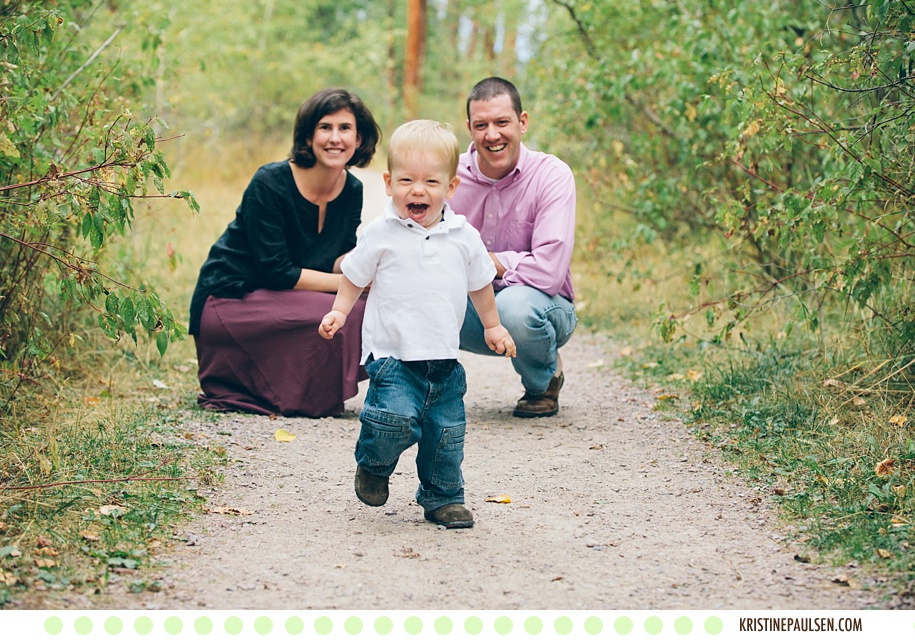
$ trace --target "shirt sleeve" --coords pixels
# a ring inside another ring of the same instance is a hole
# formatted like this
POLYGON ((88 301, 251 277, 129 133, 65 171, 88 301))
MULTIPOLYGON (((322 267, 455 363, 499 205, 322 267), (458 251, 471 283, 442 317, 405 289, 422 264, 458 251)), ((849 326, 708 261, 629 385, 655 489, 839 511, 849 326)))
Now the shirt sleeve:
POLYGON ((470 242, 470 250, 468 274, 468 292, 473 292, 481 289, 492 282, 497 273, 495 266, 478 233, 473 227, 468 224, 465 227, 473 236, 470 242))
POLYGON ((532 205, 537 209, 533 218, 530 251, 502 251, 494 253, 505 269, 502 279, 504 285, 528 285, 552 296, 559 293, 566 279, 574 245, 576 198, 574 175, 565 163, 558 163, 542 174, 537 183, 537 195, 532 205))
POLYGON ((377 259, 372 249, 373 225, 369 224, 365 229, 355 248, 345 256, 341 264, 341 269, 344 275, 355 285, 363 288, 369 285, 374 279, 377 267, 377 259))
POLYGON ((353 192, 350 200, 346 218, 346 227, 343 234, 340 255, 350 252, 357 244, 357 230, 361 222, 363 203, 363 183, 353 176, 351 178, 354 182, 353 192))
POLYGON ((301 276, 301 269, 293 264, 288 247, 286 217, 292 214, 291 203, 286 200, 259 175, 255 174, 245 192, 239 210, 244 230, 249 243, 251 264, 258 281, 263 283, 264 288, 280 290, 293 288, 301 276))

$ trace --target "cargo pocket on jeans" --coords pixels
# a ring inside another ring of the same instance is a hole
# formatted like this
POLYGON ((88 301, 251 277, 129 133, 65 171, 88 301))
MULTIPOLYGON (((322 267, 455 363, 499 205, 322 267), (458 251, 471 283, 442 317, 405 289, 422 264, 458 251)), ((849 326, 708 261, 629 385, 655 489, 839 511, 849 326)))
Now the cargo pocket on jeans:
POLYGON ((411 446, 411 418, 390 413, 373 408, 364 408, 360 416, 362 424, 360 437, 356 447, 375 466, 384 466, 395 464, 402 452, 411 446))
POLYGON ((437 486, 448 489, 455 489, 464 485, 461 470, 465 438, 466 424, 443 429, 440 442, 436 450, 434 467, 432 471, 432 482, 437 486))

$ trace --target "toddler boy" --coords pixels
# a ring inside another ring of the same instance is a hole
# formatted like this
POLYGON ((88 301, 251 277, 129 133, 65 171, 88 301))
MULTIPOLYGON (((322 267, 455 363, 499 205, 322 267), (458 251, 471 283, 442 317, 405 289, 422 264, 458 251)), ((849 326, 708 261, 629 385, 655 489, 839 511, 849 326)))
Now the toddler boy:
POLYGON ((382 216, 367 224, 355 249, 342 261, 343 278, 331 311, 324 318, 318 332, 328 340, 344 325, 347 315, 366 286, 370 285, 362 330, 363 344, 362 361, 371 380, 360 419, 362 424, 355 451, 357 468, 354 485, 357 497, 368 506, 382 506, 388 499, 388 483, 402 452, 418 443, 416 462, 419 481, 416 498, 427 520, 453 529, 473 526, 473 515, 464 505, 462 466, 466 422, 463 399, 466 388, 465 371, 458 361, 459 335, 469 297, 483 323, 486 342, 491 350, 511 358, 516 355, 515 344, 499 320, 492 284, 495 268, 477 231, 446 204, 461 181, 456 175, 460 149, 456 136, 446 125, 426 119, 401 124, 393 133, 388 148, 388 169, 384 174, 387 195, 391 197, 382 216))

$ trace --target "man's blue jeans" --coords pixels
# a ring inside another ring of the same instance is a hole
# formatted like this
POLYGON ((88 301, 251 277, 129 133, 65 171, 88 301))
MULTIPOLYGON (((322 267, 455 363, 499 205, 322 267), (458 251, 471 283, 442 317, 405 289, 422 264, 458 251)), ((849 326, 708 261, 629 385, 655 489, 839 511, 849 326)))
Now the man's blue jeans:
MULTIPOLYGON (((517 347, 517 357, 512 358, 512 363, 521 380, 525 391, 535 395, 541 395, 546 391, 558 365, 558 351, 570 338, 577 324, 573 303, 559 295, 551 296, 531 287, 518 285, 506 287, 495 294, 501 324, 508 330, 517 347)), ((483 335, 482 323, 468 298, 468 306, 460 337, 460 348, 475 353, 489 355, 498 355, 487 347, 483 335)))
POLYGON ((466 423, 463 397, 466 391, 466 376, 462 365, 456 360, 403 361, 390 357, 376 360, 370 357, 365 366, 370 382, 360 419, 362 424, 355 450, 356 463, 372 474, 389 477, 394 471, 401 454, 414 444, 418 444, 416 463, 419 481, 416 497, 417 503, 428 511, 453 503, 464 503, 462 465, 466 423))

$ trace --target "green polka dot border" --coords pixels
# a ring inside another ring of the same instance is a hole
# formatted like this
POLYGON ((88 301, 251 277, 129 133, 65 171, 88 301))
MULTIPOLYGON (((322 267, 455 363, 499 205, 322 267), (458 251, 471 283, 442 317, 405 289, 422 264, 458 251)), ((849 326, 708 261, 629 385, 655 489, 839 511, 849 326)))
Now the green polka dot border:
POLYGON ((22 637, 65 638, 83 637, 100 638, 135 637, 198 639, 234 637, 305 638, 529 638, 602 638, 651 637, 703 639, 722 637, 728 618, 733 625, 734 617, 725 612, 721 615, 702 614, 697 612, 560 612, 538 611, 500 612, 383 612, 354 611, 306 612, 248 611, 220 614, 188 611, 154 612, 139 615, 126 612, 79 612, 38 613, 39 631, 26 632, 22 637))

